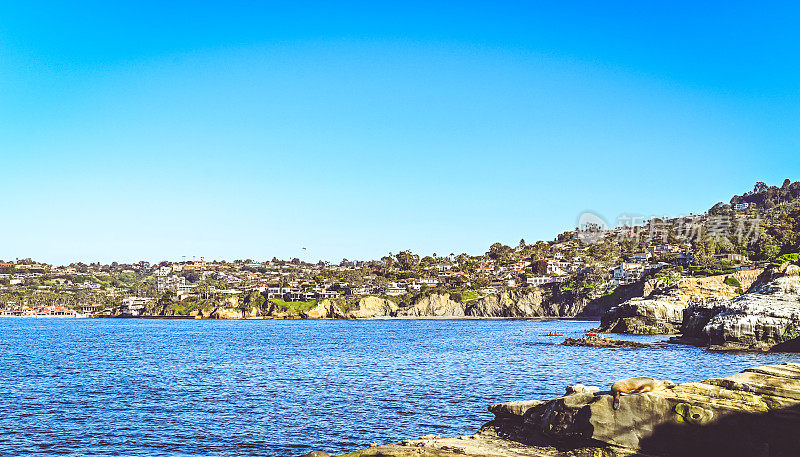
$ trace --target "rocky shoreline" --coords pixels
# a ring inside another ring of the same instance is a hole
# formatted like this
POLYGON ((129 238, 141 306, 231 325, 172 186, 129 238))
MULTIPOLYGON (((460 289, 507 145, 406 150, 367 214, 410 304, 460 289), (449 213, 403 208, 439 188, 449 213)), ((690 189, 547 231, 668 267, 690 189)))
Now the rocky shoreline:
MULTIPOLYGON (((428 436, 370 448, 346 454, 340 457, 445 457, 466 456, 501 457, 676 456, 781 457, 797 456, 800 448, 800 383, 800 364, 784 363, 751 368, 735 375, 682 384, 649 392, 622 395, 619 409, 613 409, 611 392, 579 385, 568 387, 565 395, 554 399, 510 402, 489 406, 496 419, 484 424, 475 435, 447 438, 428 436)), ((328 454, 318 451, 306 455, 323 456, 328 454)))
POLYGON ((648 296, 630 299, 608 310, 601 319, 601 325, 598 331, 637 334, 680 334, 669 341, 676 343, 704 346, 716 351, 767 351, 800 352, 800 266, 788 263, 766 269, 751 283, 745 293, 729 298, 686 299, 685 290, 677 285, 653 290, 648 296))
MULTIPOLYGON (((362 319, 493 319, 574 318, 597 319, 605 308, 594 306, 572 296, 554 296, 534 287, 528 290, 507 292, 486 295, 476 299, 462 301, 458 295, 453 296, 447 292, 433 293, 419 297, 414 302, 401 306, 390 298, 375 296, 363 296, 354 301, 350 299, 322 299, 311 309, 283 310, 269 301, 258 307, 239 306, 234 302, 213 308, 195 310, 180 316, 167 309, 152 315, 144 315, 135 317, 178 317, 204 319, 362 319)), ((132 317, 119 314, 110 317, 132 317)))

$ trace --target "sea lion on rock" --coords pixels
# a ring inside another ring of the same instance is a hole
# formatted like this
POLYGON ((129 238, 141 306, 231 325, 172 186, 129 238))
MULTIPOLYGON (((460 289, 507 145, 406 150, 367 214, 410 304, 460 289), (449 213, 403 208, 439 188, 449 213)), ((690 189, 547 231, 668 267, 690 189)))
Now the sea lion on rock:
POLYGON ((640 376, 617 381, 612 385, 611 389, 613 396, 613 401, 612 406, 614 410, 619 409, 620 403, 620 398, 621 394, 639 393, 650 392, 675 387, 675 384, 670 381, 660 381, 650 377, 640 376))

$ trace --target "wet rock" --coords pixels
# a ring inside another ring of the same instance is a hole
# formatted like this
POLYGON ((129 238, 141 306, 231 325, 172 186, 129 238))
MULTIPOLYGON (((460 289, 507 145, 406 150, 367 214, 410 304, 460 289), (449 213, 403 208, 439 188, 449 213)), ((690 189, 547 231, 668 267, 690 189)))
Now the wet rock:
POLYGON ((657 347, 650 344, 624 340, 618 340, 597 336, 586 336, 579 338, 566 338, 562 344, 562 345, 567 346, 602 347, 613 348, 653 348, 657 347))

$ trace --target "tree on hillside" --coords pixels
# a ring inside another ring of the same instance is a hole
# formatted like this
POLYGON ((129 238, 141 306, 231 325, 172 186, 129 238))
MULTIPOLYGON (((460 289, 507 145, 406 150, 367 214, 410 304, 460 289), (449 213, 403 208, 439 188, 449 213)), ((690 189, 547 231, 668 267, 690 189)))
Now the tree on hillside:
POLYGON ((504 245, 499 242, 497 242, 491 245, 487 255, 494 260, 504 260, 508 258, 513 250, 508 246, 504 245))
POLYGON ((398 264, 401 269, 411 271, 417 271, 420 263, 419 255, 413 254, 412 250, 406 250, 400 252, 395 256, 398 264))

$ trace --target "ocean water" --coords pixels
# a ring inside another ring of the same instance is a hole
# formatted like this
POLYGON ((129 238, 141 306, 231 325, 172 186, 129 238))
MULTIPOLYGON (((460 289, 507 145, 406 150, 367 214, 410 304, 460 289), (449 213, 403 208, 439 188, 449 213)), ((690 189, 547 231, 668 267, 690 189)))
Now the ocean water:
MULTIPOLYGON (((732 374, 750 366, 800 360, 798 355, 764 354, 719 354, 692 347, 668 345, 658 349, 606 349, 557 346, 562 338, 544 336, 552 330, 576 337, 595 322, 502 320, 468 321, 436 320, 344 321, 77 319, 0 319, 0 455, 226 456, 297 456, 317 448, 333 454, 428 434, 447 436, 471 434, 493 416, 485 410, 488 404, 511 400, 548 398, 562 394, 565 385, 579 383, 608 387, 614 380, 642 374, 682 382, 732 374)), ((659 342, 665 337, 629 337, 638 341, 659 342)))

